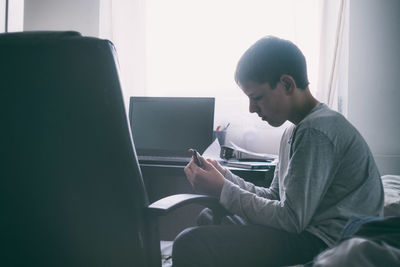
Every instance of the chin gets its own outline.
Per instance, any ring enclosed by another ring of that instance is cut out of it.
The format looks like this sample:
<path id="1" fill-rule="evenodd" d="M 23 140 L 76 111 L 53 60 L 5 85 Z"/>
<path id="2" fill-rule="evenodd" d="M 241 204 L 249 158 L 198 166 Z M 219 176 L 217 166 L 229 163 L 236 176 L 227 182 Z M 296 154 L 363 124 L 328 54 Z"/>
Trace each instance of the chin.
<path id="1" fill-rule="evenodd" d="M 278 122 L 274 121 L 276 122 L 267 121 L 270 126 L 275 127 L 281 127 L 279 126 L 283 125 L 284 122 Z"/>
<path id="2" fill-rule="evenodd" d="M 270 126 L 275 127 L 279 127 L 284 124 L 285 120 L 284 121 L 278 120 L 273 120 L 269 117 L 263 116 L 262 118 L 260 115 L 261 120 L 267 122 Z"/>

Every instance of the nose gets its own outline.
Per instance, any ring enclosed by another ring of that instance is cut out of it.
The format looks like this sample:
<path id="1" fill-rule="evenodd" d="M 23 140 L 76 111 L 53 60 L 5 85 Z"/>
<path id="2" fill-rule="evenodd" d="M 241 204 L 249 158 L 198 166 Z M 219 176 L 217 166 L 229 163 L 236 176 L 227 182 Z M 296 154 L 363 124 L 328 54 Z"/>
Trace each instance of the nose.
<path id="1" fill-rule="evenodd" d="M 249 112 L 252 113 L 257 113 L 259 110 L 258 106 L 250 100 L 249 105 Z"/>

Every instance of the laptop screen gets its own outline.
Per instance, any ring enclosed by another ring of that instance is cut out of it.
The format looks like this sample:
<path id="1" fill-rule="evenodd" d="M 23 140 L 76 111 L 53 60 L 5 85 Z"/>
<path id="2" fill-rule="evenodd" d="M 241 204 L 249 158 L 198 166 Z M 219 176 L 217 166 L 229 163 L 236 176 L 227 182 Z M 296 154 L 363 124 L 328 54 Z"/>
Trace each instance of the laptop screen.
<path id="1" fill-rule="evenodd" d="M 187 150 L 190 148 L 196 148 L 201 154 L 211 144 L 213 131 L 215 98 L 170 97 L 130 97 L 129 114 L 133 138 L 138 156 L 191 157 Z"/>

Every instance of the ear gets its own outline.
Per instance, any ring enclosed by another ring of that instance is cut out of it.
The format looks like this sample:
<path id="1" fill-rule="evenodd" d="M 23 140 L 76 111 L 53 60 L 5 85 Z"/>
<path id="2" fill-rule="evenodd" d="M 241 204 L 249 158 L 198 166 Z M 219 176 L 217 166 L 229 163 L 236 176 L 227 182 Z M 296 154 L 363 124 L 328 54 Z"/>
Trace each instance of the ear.
<path id="1" fill-rule="evenodd" d="M 280 78 L 280 82 L 281 82 L 287 94 L 291 94 L 297 86 L 295 81 L 292 76 L 286 74 L 282 74 Z"/>

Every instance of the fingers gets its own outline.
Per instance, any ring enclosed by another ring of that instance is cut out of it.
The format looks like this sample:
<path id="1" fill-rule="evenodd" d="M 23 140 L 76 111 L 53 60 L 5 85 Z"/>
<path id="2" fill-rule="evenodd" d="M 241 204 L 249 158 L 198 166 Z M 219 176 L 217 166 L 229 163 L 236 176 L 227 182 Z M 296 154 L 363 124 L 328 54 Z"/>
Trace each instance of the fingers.
<path id="1" fill-rule="evenodd" d="M 196 184 L 198 184 L 199 177 L 206 174 L 206 171 L 201 167 L 200 167 L 195 163 L 193 158 L 192 158 L 189 163 L 185 166 L 184 171 L 188 181 L 191 183 L 192 187 L 196 190 L 197 188 Z M 199 161 L 203 160 L 203 165 L 205 160 L 203 157 L 201 160 L 199 156 Z"/>
<path id="2" fill-rule="evenodd" d="M 199 160 L 203 163 L 203 167 L 196 166 L 193 157 L 187 166 L 185 166 L 184 171 L 186 175 L 188 181 L 196 192 L 200 192 L 212 195 L 219 196 L 221 192 L 225 179 L 223 175 L 214 167 L 212 163 L 211 163 L 203 157 L 199 156 Z"/>
<path id="3" fill-rule="evenodd" d="M 205 159 L 201 157 L 201 159 L 199 156 L 199 160 L 202 161 L 203 165 L 203 167 L 199 167 L 195 162 L 193 158 L 191 159 L 189 163 L 185 166 L 184 171 L 187 177 L 187 178 L 192 184 L 192 186 L 197 175 L 202 175 L 206 172 L 205 171 L 203 168 L 205 167 L 204 162 L 206 161 Z M 209 164 L 208 162 L 207 164 Z"/>
<path id="4" fill-rule="evenodd" d="M 219 166 L 218 165 L 218 162 L 216 160 L 212 159 L 207 159 L 207 161 L 208 161 L 215 167 Z"/>
<path id="5" fill-rule="evenodd" d="M 203 165 L 204 170 L 205 169 L 210 169 L 208 168 L 212 167 L 212 164 L 208 161 L 209 160 L 200 155 L 198 155 L 199 160 L 200 160 Z"/>
<path id="6" fill-rule="evenodd" d="M 212 159 L 207 159 L 207 160 L 212 166 L 218 170 L 220 170 L 220 167 L 217 161 Z"/>
<path id="7" fill-rule="evenodd" d="M 206 159 L 221 173 L 224 177 L 226 174 L 226 169 L 221 166 L 217 160 L 210 159 Z"/>
<path id="8" fill-rule="evenodd" d="M 209 160 L 204 158 L 201 154 L 200 156 L 200 153 L 197 153 L 197 156 L 200 161 L 203 165 L 210 166 Z M 190 152 L 188 153 L 191 153 L 193 155 L 194 151 L 195 150 L 191 148 L 187 150 Z M 191 162 L 193 159 L 193 157 L 192 158 Z M 210 164 L 214 165 L 213 163 Z"/>
<path id="9" fill-rule="evenodd" d="M 193 169 L 198 167 L 196 166 L 198 165 L 194 164 L 193 159 L 189 162 L 189 164 L 185 166 L 184 171 L 184 172 L 186 176 L 188 181 L 191 183 L 192 187 L 194 186 L 195 173 Z"/>
<path id="10" fill-rule="evenodd" d="M 185 166 L 184 171 L 186 175 L 193 173 L 193 171 L 191 169 L 191 165 L 190 167 L 191 163 L 191 161 L 189 164 Z"/>

